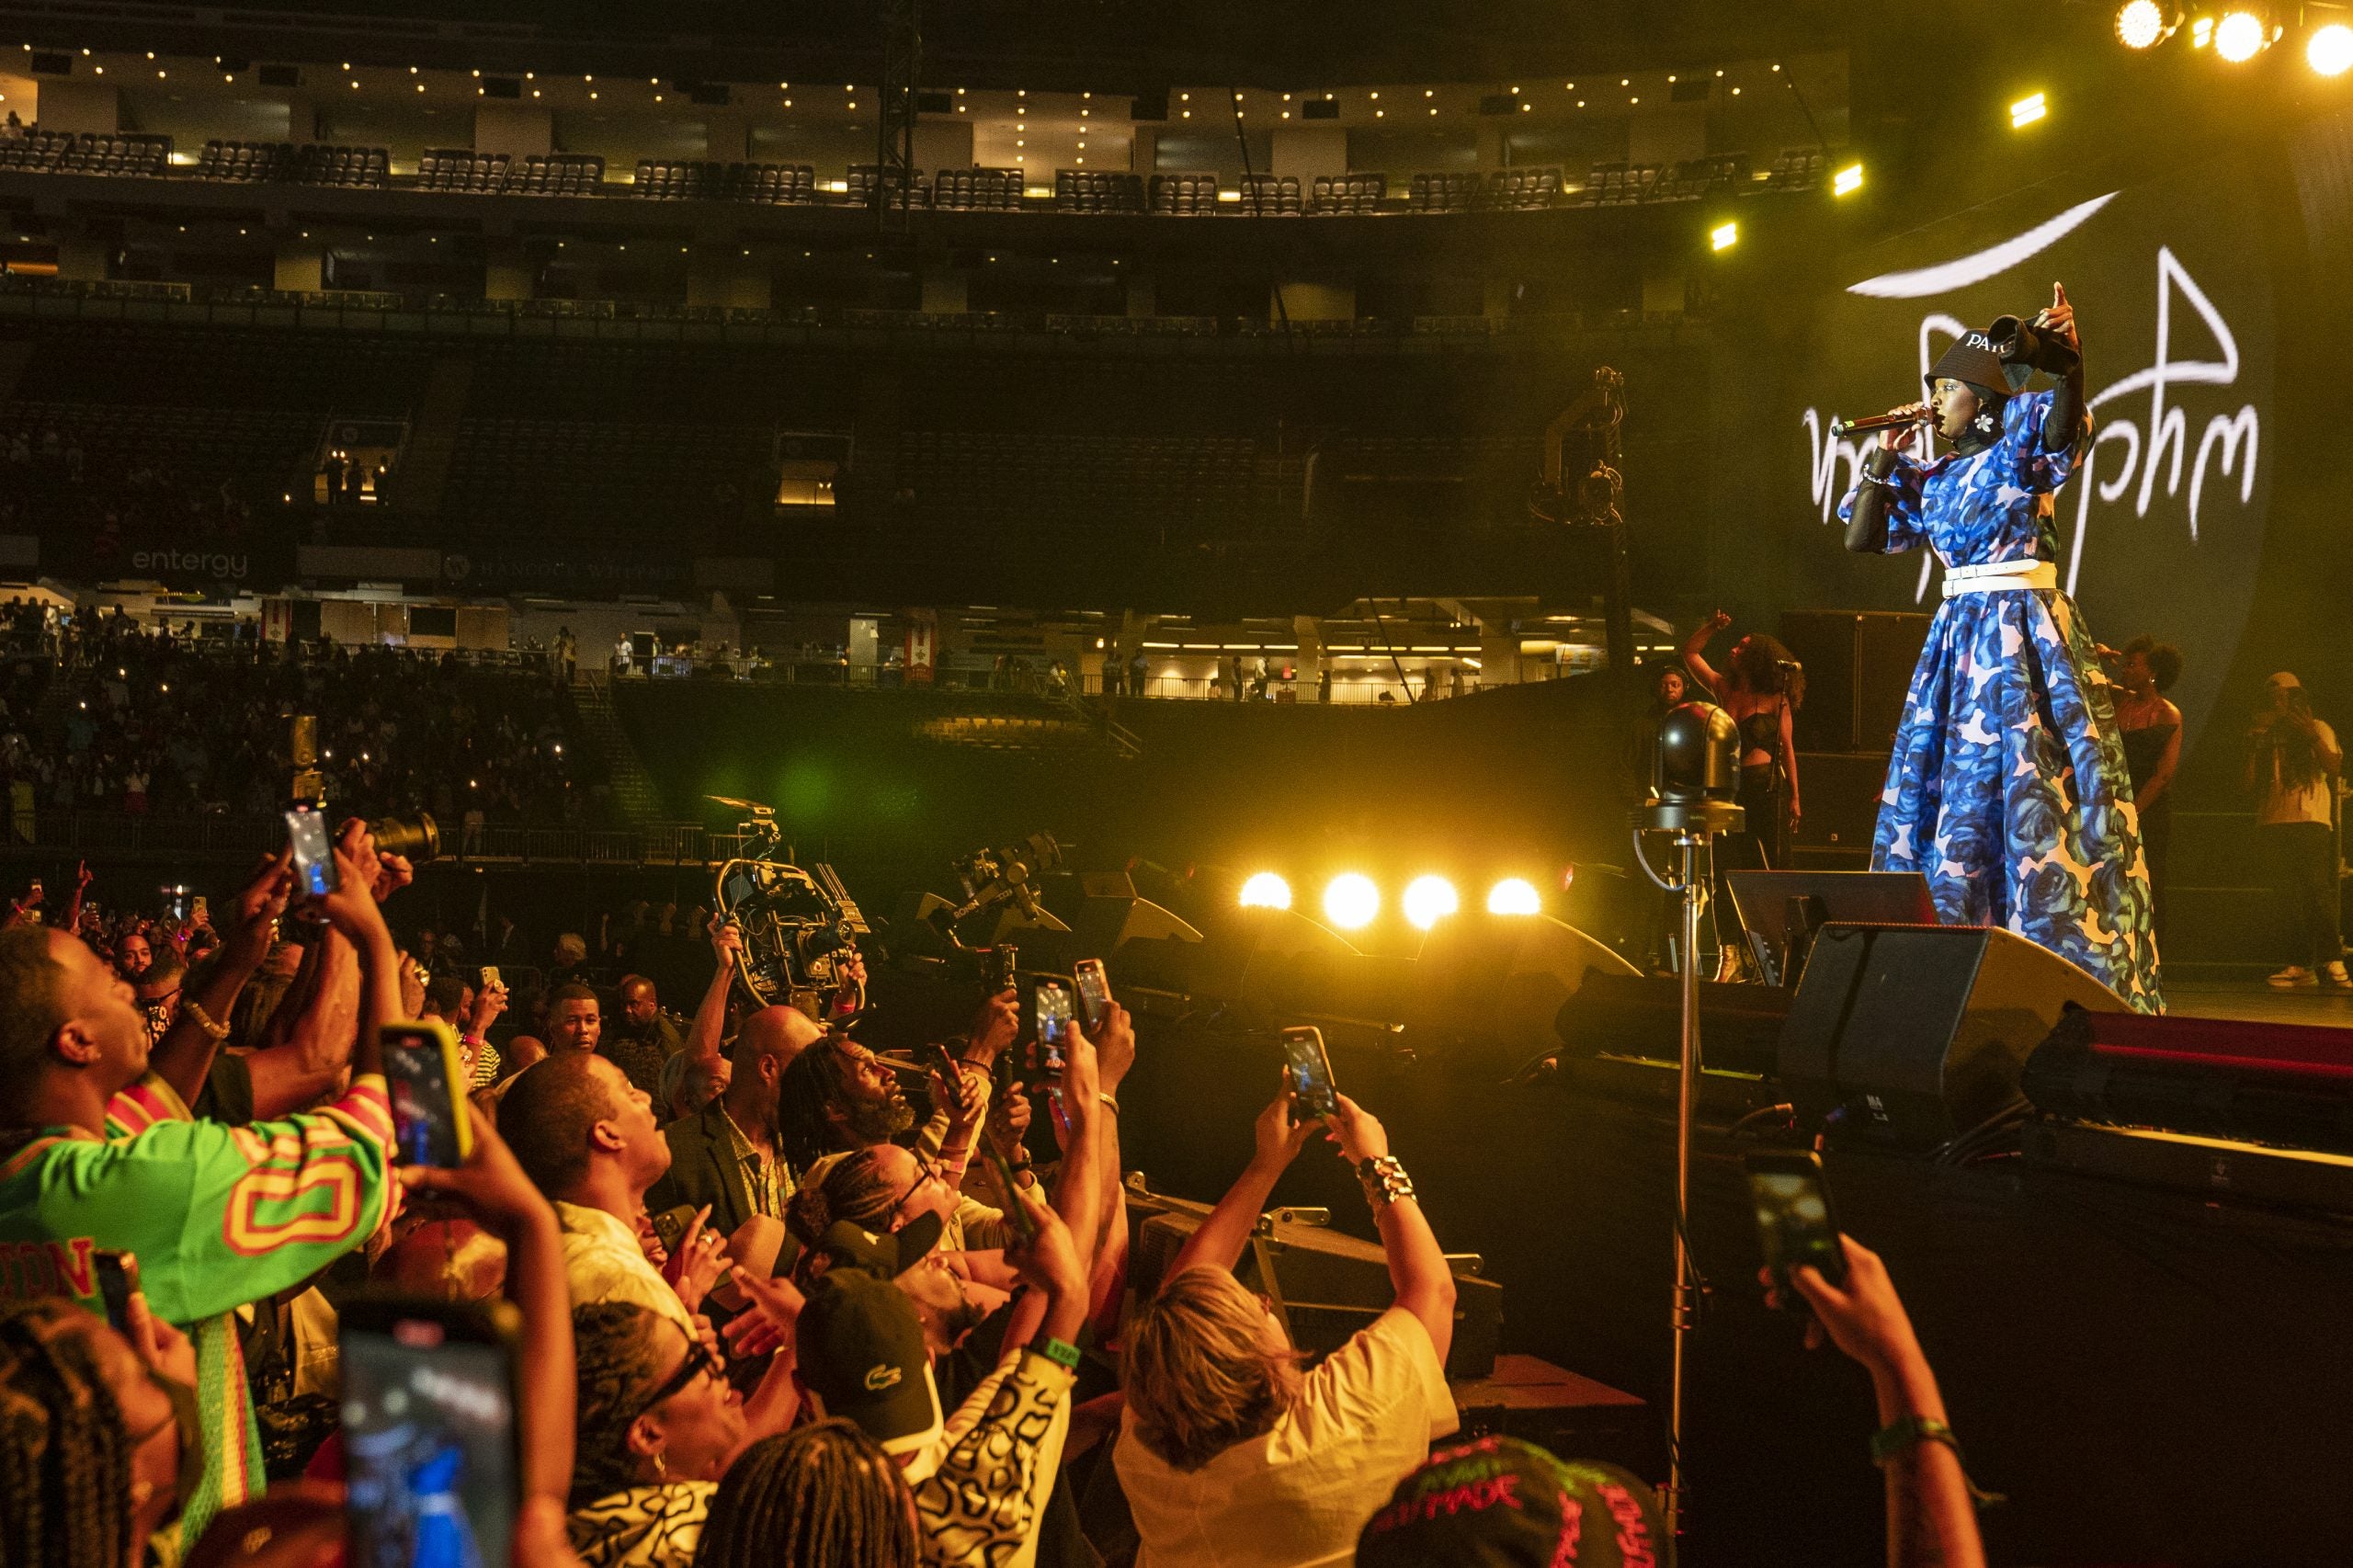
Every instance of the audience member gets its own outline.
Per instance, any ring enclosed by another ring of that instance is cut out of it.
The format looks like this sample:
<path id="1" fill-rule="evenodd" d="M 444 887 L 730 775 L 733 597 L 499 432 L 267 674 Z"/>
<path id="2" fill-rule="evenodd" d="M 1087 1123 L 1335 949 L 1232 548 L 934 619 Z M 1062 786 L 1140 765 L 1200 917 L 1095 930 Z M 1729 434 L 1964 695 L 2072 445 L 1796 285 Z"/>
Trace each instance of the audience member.
<path id="1" fill-rule="evenodd" d="M 9 1125 L 0 1135 L 0 1240 L 18 1244 L 20 1257 L 55 1258 L 59 1249 L 107 1248 L 137 1256 L 156 1312 L 167 1322 L 193 1325 L 205 1396 L 200 1408 L 207 1453 L 216 1457 L 186 1512 L 187 1528 L 198 1532 L 220 1507 L 241 1501 L 263 1466 L 248 1389 L 238 1369 L 233 1313 L 241 1306 L 300 1283 L 365 1240 L 381 1220 L 388 1199 L 391 1118 L 375 1041 L 379 1027 L 397 1015 L 394 950 L 372 892 L 374 878 L 347 840 L 336 847 L 340 884 L 318 907 L 360 951 L 365 990 L 349 1090 L 322 1111 L 264 1124 L 252 1135 L 214 1121 L 162 1121 L 131 1137 L 107 1141 L 108 1102 L 139 1082 L 150 1065 L 146 1028 L 128 992 L 76 937 L 30 926 L 0 932 L 0 1102 Z M 18 1293 L 68 1293 L 103 1315 L 98 1286 L 90 1275 L 50 1266 L 40 1279 L 23 1267 L 11 1272 Z"/>
<path id="2" fill-rule="evenodd" d="M 1127 1405 L 1114 1459 L 1149 1561 L 1156 1568 L 1192 1563 L 1312 1564 L 1347 1557 L 1365 1521 L 1457 1419 L 1442 1368 L 1453 1335 L 1454 1279 L 1379 1121 L 1344 1096 L 1334 1116 L 1294 1125 L 1289 1095 L 1273 1101 L 1256 1120 L 1255 1158 L 1173 1261 L 1157 1295 L 1137 1311 L 1127 1335 Z M 1373 1210 L 1397 1290 L 1395 1304 L 1310 1372 L 1268 1309 L 1232 1272 L 1276 1181 L 1316 1131 L 1324 1130 L 1356 1170 Z"/>
<path id="3" fill-rule="evenodd" d="M 823 1035 L 820 1028 L 804 1015 L 789 1007 L 770 1006 L 748 1017 L 733 1047 L 727 1087 L 698 1114 L 671 1121 L 662 1130 L 672 1154 L 669 1169 L 648 1200 L 657 1210 L 681 1204 L 709 1208 L 711 1225 L 729 1234 L 757 1215 L 782 1223 L 794 1189 L 777 1131 L 778 1092 L 788 1065 Z"/>
<path id="4" fill-rule="evenodd" d="M 1675 1550 L 1651 1488 L 1616 1466 L 1588 1461 L 1565 1462 L 1529 1442 L 1508 1437 L 1490 1437 L 1439 1450 L 1401 1482 L 1388 1502 L 1364 1527 L 1354 1551 L 1357 1568 L 1671 1568 Z"/>
<path id="5" fill-rule="evenodd" d="M 623 1069 L 632 1085 L 651 1096 L 658 1096 L 662 1063 L 684 1047 L 677 1027 L 661 1011 L 655 983 L 640 974 L 629 974 L 620 982 L 617 990 L 621 1005 L 620 1014 L 610 1028 L 603 1030 L 597 1050 Z"/>
<path id="6" fill-rule="evenodd" d="M 697 1568 L 774 1568 L 778 1564 L 824 1564 L 828 1568 L 916 1568 L 922 1539 L 912 1494 L 897 1464 L 853 1422 L 830 1418 L 755 1443 L 729 1468 L 711 1499 L 694 1560 Z"/>
<path id="7" fill-rule="evenodd" d="M 701 1334 L 693 1313 L 719 1268 L 716 1234 L 698 1243 L 694 1272 L 681 1279 L 665 1278 L 648 1258 L 640 1233 L 646 1221 L 645 1193 L 667 1168 L 670 1155 L 645 1096 L 635 1090 L 611 1063 L 592 1054 L 563 1051 L 519 1073 L 500 1104 L 499 1119 L 522 1170 L 552 1202 L 562 1231 L 566 1276 L 574 1307 L 618 1302 L 633 1304 L 669 1321 L 691 1337 Z"/>

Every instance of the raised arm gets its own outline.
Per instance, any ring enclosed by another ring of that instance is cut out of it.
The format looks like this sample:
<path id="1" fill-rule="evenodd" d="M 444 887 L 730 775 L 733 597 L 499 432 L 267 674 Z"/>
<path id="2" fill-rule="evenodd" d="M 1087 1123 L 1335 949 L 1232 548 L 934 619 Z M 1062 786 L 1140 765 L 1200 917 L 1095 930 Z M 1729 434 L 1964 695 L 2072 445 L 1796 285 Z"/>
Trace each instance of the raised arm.
<path id="1" fill-rule="evenodd" d="M 716 914 L 711 917 L 707 933 L 717 960 L 713 975 L 692 1019 L 683 1047 L 691 1065 L 699 1067 L 708 1075 L 716 1073 L 722 1051 L 728 1004 L 738 959 L 744 944 L 741 929 Z"/>
<path id="2" fill-rule="evenodd" d="M 1713 692 L 1721 688 L 1720 676 L 1704 659 L 1704 649 L 1712 637 L 1732 625 L 1732 617 L 1719 609 L 1689 635 L 1681 651 L 1682 660 L 1697 679 Z"/>
<path id="3" fill-rule="evenodd" d="M 267 955 L 278 918 L 283 914 L 291 892 L 290 851 L 283 851 L 267 862 L 236 898 L 236 919 L 199 983 L 188 990 L 175 1022 L 150 1054 L 149 1068 L 167 1084 L 184 1105 L 193 1107 L 209 1076 L 237 997 Z"/>
<path id="4" fill-rule="evenodd" d="M 1832 1287 L 1811 1265 L 1795 1270 L 1791 1283 L 1814 1312 L 1807 1341 L 1817 1346 L 1824 1335 L 1868 1370 L 1873 1384 L 1881 1429 L 1872 1454 L 1885 1472 L 1889 1568 L 1984 1568 L 1985 1560 L 1974 1512 L 1972 1494 L 1933 1373 L 1880 1257 L 1842 1235 L 1848 1276 L 1843 1287 Z"/>
<path id="5" fill-rule="evenodd" d="M 1233 1270 L 1277 1182 L 1318 1128 L 1316 1121 L 1293 1124 L 1291 1096 L 1286 1091 L 1270 1103 L 1255 1120 L 1253 1158 L 1167 1267 L 1163 1278 L 1172 1278 L 1188 1267 L 1205 1265 Z"/>
<path id="6" fill-rule="evenodd" d="M 282 1036 L 277 1042 L 246 1056 L 256 1119 L 269 1119 L 300 1110 L 337 1091 L 347 1070 L 359 1014 L 360 988 L 358 954 L 347 939 L 331 928 L 319 934 L 306 960 L 307 985 L 302 976 L 272 1020 L 271 1033 Z"/>
<path id="7" fill-rule="evenodd" d="M 1449 1352 L 1457 1290 L 1451 1271 L 1402 1170 L 1391 1158 L 1385 1131 L 1376 1119 L 1345 1096 L 1338 1097 L 1339 1110 L 1326 1120 L 1341 1153 L 1358 1171 L 1382 1241 L 1398 1307 L 1407 1310 L 1427 1331 L 1441 1365 Z"/>

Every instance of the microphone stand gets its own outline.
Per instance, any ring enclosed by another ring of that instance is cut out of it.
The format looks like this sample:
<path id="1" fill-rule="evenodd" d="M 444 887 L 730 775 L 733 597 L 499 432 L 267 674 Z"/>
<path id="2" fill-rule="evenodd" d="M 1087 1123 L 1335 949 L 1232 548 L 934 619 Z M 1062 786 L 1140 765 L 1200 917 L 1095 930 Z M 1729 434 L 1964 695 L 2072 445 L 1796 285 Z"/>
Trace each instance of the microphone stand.
<path id="1" fill-rule="evenodd" d="M 1686 1507 L 1682 1437 L 1687 1342 L 1696 1319 L 1699 1285 L 1689 1244 L 1689 1168 L 1702 1060 L 1699 1009 L 1699 941 L 1711 880 L 1711 837 L 1745 829 L 1745 808 L 1726 801 L 1704 799 L 1696 801 L 1655 801 L 1634 812 L 1636 859 L 1654 883 L 1682 900 L 1682 949 L 1680 966 L 1680 1042 L 1676 1172 L 1675 1280 L 1671 1318 L 1673 1343 L 1668 1424 L 1668 1476 L 1660 1493 L 1668 1537 L 1673 1540 L 1683 1533 Z M 1642 852 L 1641 835 L 1645 831 L 1673 833 L 1680 859 L 1679 881 L 1659 879 Z"/>

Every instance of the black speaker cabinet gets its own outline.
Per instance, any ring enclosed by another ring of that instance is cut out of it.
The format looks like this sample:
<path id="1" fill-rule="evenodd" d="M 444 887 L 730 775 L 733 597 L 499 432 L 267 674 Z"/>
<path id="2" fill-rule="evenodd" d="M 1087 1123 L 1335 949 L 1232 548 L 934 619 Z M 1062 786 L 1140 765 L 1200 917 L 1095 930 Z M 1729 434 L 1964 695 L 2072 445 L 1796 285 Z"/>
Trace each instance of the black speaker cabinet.
<path id="1" fill-rule="evenodd" d="M 1928 615 L 1897 612 L 1788 611 L 1780 619 L 1780 637 L 1805 669 L 1806 700 L 1794 718 L 1795 741 L 1800 752 L 1881 752 L 1882 762 L 1901 718 L 1904 696 L 1927 634 Z"/>
<path id="2" fill-rule="evenodd" d="M 1827 1125 L 1837 1134 L 1901 1148 L 1931 1149 L 1984 1121 L 2018 1094 L 2025 1060 L 2050 1033 L 2069 1002 L 2092 1011 L 2123 1011 L 2123 1001 L 2080 967 L 2006 930 L 1995 928 L 1831 924 L 1821 931 L 1783 1026 L 1779 1050 L 1779 1076 L 1806 1131 Z"/>

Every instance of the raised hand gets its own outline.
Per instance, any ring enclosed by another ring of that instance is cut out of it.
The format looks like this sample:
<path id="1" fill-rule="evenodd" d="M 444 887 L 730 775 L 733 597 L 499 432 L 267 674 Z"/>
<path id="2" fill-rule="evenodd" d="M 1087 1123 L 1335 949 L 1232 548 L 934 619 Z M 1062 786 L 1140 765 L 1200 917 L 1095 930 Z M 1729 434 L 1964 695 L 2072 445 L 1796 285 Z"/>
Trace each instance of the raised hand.
<path id="1" fill-rule="evenodd" d="M 1287 1167 L 1319 1129 L 1318 1121 L 1293 1122 L 1293 1099 L 1287 1089 L 1260 1112 L 1254 1124 L 1255 1163 L 1272 1171 Z"/>
<path id="2" fill-rule="evenodd" d="M 1384 1156 L 1390 1152 L 1385 1130 L 1381 1122 L 1347 1096 L 1336 1095 L 1337 1110 L 1324 1119 L 1329 1137 L 1344 1158 L 1353 1165 L 1366 1159 Z"/>
<path id="3" fill-rule="evenodd" d="M 2052 304 L 2039 314 L 2040 327 L 2051 335 L 2080 352 L 2080 338 L 2072 306 L 2062 285 L 2054 281 Z"/>

